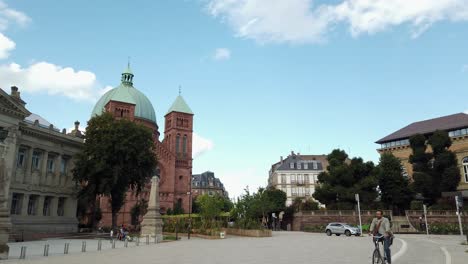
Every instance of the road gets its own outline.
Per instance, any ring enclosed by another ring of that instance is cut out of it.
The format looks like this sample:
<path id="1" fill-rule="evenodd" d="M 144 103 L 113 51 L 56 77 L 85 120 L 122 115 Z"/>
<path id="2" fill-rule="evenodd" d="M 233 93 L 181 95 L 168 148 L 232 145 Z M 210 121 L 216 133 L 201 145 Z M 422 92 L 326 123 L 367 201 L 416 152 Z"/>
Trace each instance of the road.
<path id="1" fill-rule="evenodd" d="M 63 249 L 63 242 L 55 240 L 51 244 L 51 257 L 40 257 L 44 241 L 35 242 L 35 247 L 29 244 L 30 249 L 26 260 L 12 259 L 4 262 L 9 263 L 60 264 L 64 263 L 71 264 L 94 263 L 107 264 L 132 263 L 162 263 L 166 264 L 197 263 L 216 264 L 214 263 L 233 264 L 265 263 L 272 264 L 276 263 L 313 264 L 354 264 L 371 263 L 372 244 L 370 237 L 328 237 L 324 234 L 316 234 L 296 232 L 275 232 L 273 238 L 259 238 L 229 237 L 223 240 L 211 240 L 195 239 L 166 243 L 146 245 L 142 243 L 138 247 L 133 244 L 128 248 L 117 245 L 118 249 L 110 249 L 110 243 L 103 242 L 103 252 L 95 252 L 78 253 L 81 249 L 81 241 L 74 241 L 75 245 L 70 247 L 70 255 L 62 255 Z M 393 264 L 412 264 L 422 263 L 427 264 L 465 264 L 468 258 L 467 247 L 460 244 L 461 238 L 457 236 L 447 236 L 399 235 L 392 246 Z M 88 252 L 97 245 L 96 241 L 88 241 Z M 13 244 L 11 253 L 18 254 L 18 248 L 22 244 Z"/>

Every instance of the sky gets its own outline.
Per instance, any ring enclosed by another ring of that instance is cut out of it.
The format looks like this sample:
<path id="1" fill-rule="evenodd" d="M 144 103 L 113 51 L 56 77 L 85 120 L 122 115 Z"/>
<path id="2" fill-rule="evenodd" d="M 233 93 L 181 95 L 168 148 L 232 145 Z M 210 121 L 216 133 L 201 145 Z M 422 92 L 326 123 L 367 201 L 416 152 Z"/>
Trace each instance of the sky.
<path id="1" fill-rule="evenodd" d="M 247 185 L 251 191 L 267 184 L 268 172 L 272 164 L 293 151 L 303 154 L 328 154 L 335 148 L 343 149 L 353 156 L 378 162 L 377 140 L 413 122 L 466 111 L 468 107 L 468 12 L 468 0 L 200 0 L 80 1 L 26 0 L 0 0 L 0 87 L 8 92 L 13 84 L 18 86 L 29 110 L 40 115 L 60 128 L 72 128 L 74 120 L 79 120 L 84 128 L 96 101 L 103 93 L 120 83 L 120 75 L 130 58 L 135 87 L 147 95 L 155 109 L 160 130 L 163 131 L 164 115 L 176 97 L 180 86 L 183 96 L 194 112 L 194 174 L 212 170 L 225 185 L 231 196 L 239 196 Z"/>

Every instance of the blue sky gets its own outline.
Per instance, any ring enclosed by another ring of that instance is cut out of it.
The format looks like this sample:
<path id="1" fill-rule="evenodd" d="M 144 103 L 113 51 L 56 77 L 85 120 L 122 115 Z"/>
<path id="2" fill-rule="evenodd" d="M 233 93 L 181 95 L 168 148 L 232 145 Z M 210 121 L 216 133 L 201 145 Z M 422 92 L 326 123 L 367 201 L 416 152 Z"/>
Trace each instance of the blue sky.
<path id="1" fill-rule="evenodd" d="M 247 184 L 252 189 L 266 184 L 269 167 L 292 150 L 306 154 L 327 154 L 334 148 L 340 148 L 368 160 L 378 161 L 376 140 L 412 122 L 465 111 L 468 107 L 465 95 L 468 90 L 468 0 L 421 0 L 415 1 L 393 0 L 344 0 L 322 1 L 300 0 L 222 0 L 99 1 L 0 0 L 0 86 L 8 92 L 11 85 L 18 85 L 29 109 L 62 128 L 71 128 L 76 119 L 86 124 L 95 101 L 103 91 L 119 84 L 120 76 L 130 55 L 135 86 L 147 95 L 154 105 L 161 130 L 163 125 L 163 116 L 177 95 L 180 84 L 185 98 L 195 113 L 196 148 L 198 152 L 194 161 L 194 173 L 212 170 L 220 177 L 232 195 L 238 195 Z"/>

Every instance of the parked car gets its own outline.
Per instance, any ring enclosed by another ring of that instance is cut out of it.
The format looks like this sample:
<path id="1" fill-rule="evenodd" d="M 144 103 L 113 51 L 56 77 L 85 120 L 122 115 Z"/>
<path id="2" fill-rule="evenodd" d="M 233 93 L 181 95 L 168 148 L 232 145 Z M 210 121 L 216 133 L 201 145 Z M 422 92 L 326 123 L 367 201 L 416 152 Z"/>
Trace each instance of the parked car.
<path id="1" fill-rule="evenodd" d="M 327 226 L 325 231 L 328 236 L 335 234 L 337 236 L 341 236 L 339 235 L 343 234 L 347 236 L 355 235 L 356 236 L 360 236 L 361 232 L 359 228 L 345 223 L 329 223 Z"/>

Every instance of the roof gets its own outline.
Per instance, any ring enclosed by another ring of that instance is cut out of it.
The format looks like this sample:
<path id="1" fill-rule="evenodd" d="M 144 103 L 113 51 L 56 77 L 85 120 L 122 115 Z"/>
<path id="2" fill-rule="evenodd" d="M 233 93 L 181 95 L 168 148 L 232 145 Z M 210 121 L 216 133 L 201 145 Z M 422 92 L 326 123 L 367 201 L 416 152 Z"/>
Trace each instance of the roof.
<path id="1" fill-rule="evenodd" d="M 39 115 L 37 114 L 32 113 L 32 114 L 25 118 L 25 121 L 30 123 L 34 123 L 36 120 L 38 121 L 40 126 L 47 128 L 51 125 L 51 123 Z"/>
<path id="2" fill-rule="evenodd" d="M 176 112 L 184 113 L 189 114 L 193 114 L 192 110 L 190 108 L 181 95 L 179 95 L 174 102 L 170 108 L 167 113 Z"/>
<path id="3" fill-rule="evenodd" d="M 304 171 L 321 171 L 326 169 L 328 165 L 327 155 L 309 155 L 291 154 L 284 160 L 277 163 L 272 166 L 272 170 L 274 171 L 278 170 L 283 171 L 297 170 Z M 306 169 L 302 166 L 298 167 L 297 163 L 304 164 L 304 163 L 308 164 L 308 168 Z M 316 169 L 311 163 L 315 162 L 317 163 Z M 294 163 L 293 168 L 292 169 L 290 163 Z"/>
<path id="4" fill-rule="evenodd" d="M 153 122 L 157 124 L 156 116 L 155 111 L 152 104 L 148 98 L 141 92 L 132 85 L 131 82 L 121 83 L 120 85 L 104 94 L 98 101 L 94 107 L 91 117 L 102 114 L 104 111 L 105 105 L 110 101 L 117 101 L 136 105 L 135 106 L 135 117 L 147 120 Z"/>
<path id="5" fill-rule="evenodd" d="M 427 134 L 432 133 L 437 130 L 452 130 L 461 128 L 468 127 L 468 115 L 464 113 L 460 113 L 436 118 L 417 122 L 411 124 L 381 139 L 375 142 L 379 144 L 391 141 L 408 138 L 416 134 Z"/>

